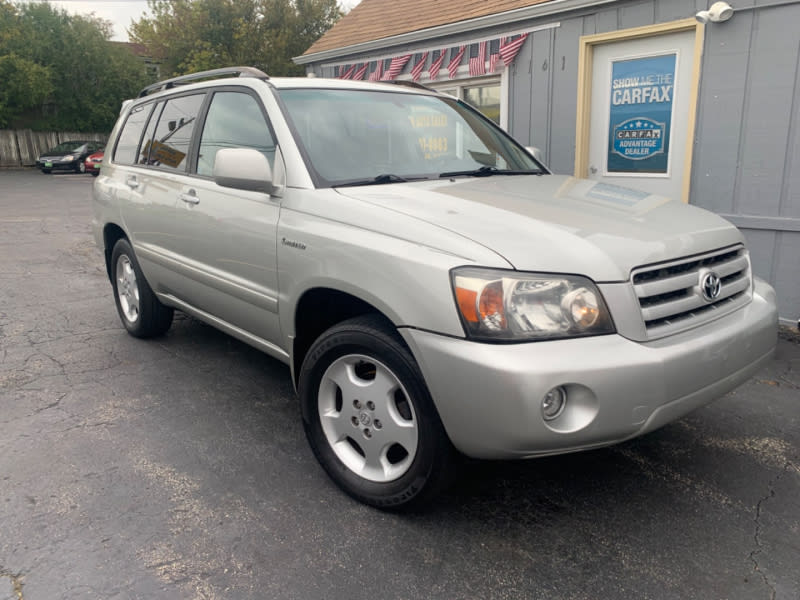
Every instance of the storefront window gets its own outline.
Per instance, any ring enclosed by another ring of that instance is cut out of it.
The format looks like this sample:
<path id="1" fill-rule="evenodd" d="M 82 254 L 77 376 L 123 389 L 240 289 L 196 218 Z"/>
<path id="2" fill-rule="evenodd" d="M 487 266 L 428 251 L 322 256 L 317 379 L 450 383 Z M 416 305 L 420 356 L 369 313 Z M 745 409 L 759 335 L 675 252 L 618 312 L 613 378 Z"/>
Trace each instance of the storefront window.
<path id="1" fill-rule="evenodd" d="M 469 82 L 465 81 L 454 85 L 451 81 L 448 87 L 431 85 L 438 91 L 460 98 L 474 107 L 495 123 L 502 126 L 501 119 L 501 83 L 499 78 L 493 78 Z"/>
<path id="2" fill-rule="evenodd" d="M 475 107 L 487 117 L 499 125 L 500 123 L 500 83 L 496 82 L 478 86 L 463 88 L 463 99 L 468 103 Z"/>

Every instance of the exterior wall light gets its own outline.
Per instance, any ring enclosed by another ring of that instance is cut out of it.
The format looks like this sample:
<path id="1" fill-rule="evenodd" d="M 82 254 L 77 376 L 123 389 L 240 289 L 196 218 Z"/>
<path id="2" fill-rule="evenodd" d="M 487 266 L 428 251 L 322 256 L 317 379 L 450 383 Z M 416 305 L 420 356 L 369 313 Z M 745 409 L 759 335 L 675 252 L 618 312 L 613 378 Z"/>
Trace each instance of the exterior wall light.
<path id="1" fill-rule="evenodd" d="M 727 21 L 732 17 L 734 10 L 727 2 L 719 1 L 711 5 L 708 10 L 703 10 L 696 13 L 695 17 L 698 22 L 705 24 L 709 22 L 715 23 Z"/>

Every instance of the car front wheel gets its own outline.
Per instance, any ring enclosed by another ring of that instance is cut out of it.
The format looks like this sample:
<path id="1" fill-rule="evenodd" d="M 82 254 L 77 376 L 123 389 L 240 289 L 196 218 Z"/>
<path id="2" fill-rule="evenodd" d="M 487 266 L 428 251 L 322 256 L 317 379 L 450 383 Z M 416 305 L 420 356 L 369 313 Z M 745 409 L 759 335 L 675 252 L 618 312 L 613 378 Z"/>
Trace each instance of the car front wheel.
<path id="1" fill-rule="evenodd" d="M 328 330 L 311 346 L 301 369 L 299 390 L 306 434 L 315 455 L 331 478 L 346 492 L 361 502 L 384 509 L 401 509 L 424 503 L 444 487 L 452 475 L 456 453 L 449 441 L 415 360 L 391 324 L 380 316 L 367 316 L 348 320 Z"/>
<path id="2" fill-rule="evenodd" d="M 135 337 L 146 338 L 161 335 L 170 328 L 173 317 L 173 309 L 162 304 L 155 295 L 143 275 L 129 242 L 125 239 L 119 239 L 112 250 L 112 283 L 116 305 L 121 321 L 129 333 Z"/>

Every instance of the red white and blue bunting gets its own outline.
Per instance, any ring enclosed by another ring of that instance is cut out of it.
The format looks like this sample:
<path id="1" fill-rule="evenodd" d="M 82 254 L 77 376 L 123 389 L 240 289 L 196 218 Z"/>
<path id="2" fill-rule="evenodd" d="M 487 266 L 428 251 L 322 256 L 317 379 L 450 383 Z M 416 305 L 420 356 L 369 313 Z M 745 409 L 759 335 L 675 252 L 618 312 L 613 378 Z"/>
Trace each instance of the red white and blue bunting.
<path id="1" fill-rule="evenodd" d="M 441 69 L 447 58 L 447 70 L 450 79 L 457 78 L 461 64 L 467 64 L 470 77 L 496 73 L 502 67 L 510 67 L 528 38 L 529 32 L 523 32 L 488 40 L 482 40 L 449 48 L 429 50 L 352 63 L 334 65 L 334 77 L 341 79 L 381 81 L 390 81 L 405 73 L 415 82 L 425 79 L 436 82 Z M 559 26 L 555 24 L 547 27 Z"/>

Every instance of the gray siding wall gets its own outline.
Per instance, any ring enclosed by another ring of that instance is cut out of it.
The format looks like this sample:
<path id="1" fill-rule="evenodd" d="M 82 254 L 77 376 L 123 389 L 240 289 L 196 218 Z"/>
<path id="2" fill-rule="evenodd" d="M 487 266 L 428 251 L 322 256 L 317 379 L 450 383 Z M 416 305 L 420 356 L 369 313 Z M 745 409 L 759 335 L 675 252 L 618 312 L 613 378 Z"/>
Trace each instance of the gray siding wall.
<path id="1" fill-rule="evenodd" d="M 691 202 L 726 216 L 743 231 L 747 239 L 756 273 L 771 282 L 777 290 L 781 317 L 796 322 L 800 317 L 800 28 L 800 3 L 735 13 L 733 18 L 720 26 L 707 26 L 691 194 Z"/>
<path id="2" fill-rule="evenodd" d="M 755 273 L 776 287 L 780 315 L 785 321 L 796 323 L 800 317 L 800 28 L 800 0 L 777 0 L 784 4 L 770 7 L 776 0 L 746 0 L 732 3 L 737 10 L 730 21 L 706 26 L 692 173 L 690 202 L 725 216 L 741 228 L 747 238 Z M 607 5 L 515 24 L 515 30 L 557 22 L 559 27 L 532 32 L 510 69 L 509 92 L 509 131 L 519 141 L 542 149 L 547 164 L 557 173 L 573 173 L 575 156 L 579 36 L 619 30 L 688 18 L 711 4 L 711 0 L 620 0 Z M 443 48 L 459 44 L 465 36 L 434 39 L 420 45 L 387 47 L 381 54 L 398 54 L 434 44 Z M 507 27 L 477 30 L 468 37 L 486 37 L 508 31 Z M 333 69 L 308 65 L 319 76 L 333 76 Z M 352 55 L 347 60 L 370 58 Z"/>
<path id="3" fill-rule="evenodd" d="M 800 29 L 800 1 L 772 7 L 768 1 L 756 1 L 753 9 L 738 10 L 730 21 L 706 26 L 690 198 L 690 202 L 725 216 L 744 232 L 751 254 L 755 273 L 776 287 L 781 319 L 795 324 L 800 318 Z M 622 2 L 562 18 L 558 29 L 535 32 L 512 66 L 509 129 L 513 136 L 525 143 L 541 148 L 552 170 L 568 174 L 574 170 L 579 36 L 689 18 L 708 4 L 701 0 L 652 0 Z"/>

